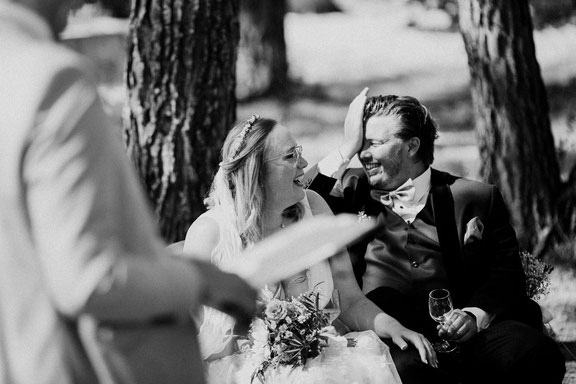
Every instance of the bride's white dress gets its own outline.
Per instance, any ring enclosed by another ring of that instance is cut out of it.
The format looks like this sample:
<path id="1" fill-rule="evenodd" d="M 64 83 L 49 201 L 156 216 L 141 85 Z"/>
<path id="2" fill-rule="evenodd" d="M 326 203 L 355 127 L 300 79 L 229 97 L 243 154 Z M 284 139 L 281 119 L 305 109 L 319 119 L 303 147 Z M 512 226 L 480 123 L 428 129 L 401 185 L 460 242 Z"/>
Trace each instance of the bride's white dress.
<path id="1" fill-rule="evenodd" d="M 389 352 L 389 348 L 383 343 L 373 331 L 346 333 L 345 338 L 355 340 L 355 346 L 341 345 L 344 343 L 330 343 L 316 358 L 308 360 L 304 367 L 281 366 L 275 369 L 268 369 L 265 374 L 265 384 L 312 383 L 310 384 L 401 384 L 400 379 Z M 252 375 L 258 363 L 251 352 L 241 352 L 205 363 L 206 382 L 210 384 L 250 384 Z M 199 328 L 200 348 L 205 359 L 212 354 L 221 352 L 232 337 L 234 324 L 234 320 L 227 315 L 211 308 L 205 307 L 203 321 Z M 320 293 L 320 306 L 324 307 L 330 299 L 334 286 L 329 264 L 327 261 L 310 268 L 307 274 L 309 287 Z M 312 216 L 308 201 L 304 198 L 305 216 Z M 221 231 L 226 231 L 226 224 L 221 225 Z M 258 379 L 254 379 L 254 383 L 259 383 Z M 220 263 L 220 267 L 227 267 Z M 222 261 L 221 257 L 215 260 Z"/>

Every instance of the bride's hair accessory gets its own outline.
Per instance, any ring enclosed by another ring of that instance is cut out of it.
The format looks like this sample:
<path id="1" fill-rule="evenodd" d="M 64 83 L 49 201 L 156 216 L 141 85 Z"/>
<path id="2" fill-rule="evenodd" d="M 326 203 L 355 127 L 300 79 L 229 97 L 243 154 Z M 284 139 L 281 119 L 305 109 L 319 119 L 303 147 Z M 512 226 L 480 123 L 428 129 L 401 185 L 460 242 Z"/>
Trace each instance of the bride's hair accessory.
<path id="1" fill-rule="evenodd" d="M 253 114 L 250 119 L 249 118 L 242 128 L 242 129 L 236 140 L 237 140 L 237 145 L 235 149 L 229 159 L 230 160 L 234 159 L 240 152 L 242 148 L 245 144 L 247 136 L 252 129 L 257 120 L 260 119 L 260 116 L 256 114 Z"/>

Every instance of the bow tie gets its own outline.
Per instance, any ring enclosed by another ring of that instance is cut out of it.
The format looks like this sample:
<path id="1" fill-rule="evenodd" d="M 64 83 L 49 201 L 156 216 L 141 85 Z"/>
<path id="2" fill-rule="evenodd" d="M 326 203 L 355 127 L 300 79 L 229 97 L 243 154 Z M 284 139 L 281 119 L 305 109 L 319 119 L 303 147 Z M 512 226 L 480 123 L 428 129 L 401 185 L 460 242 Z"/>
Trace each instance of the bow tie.
<path id="1" fill-rule="evenodd" d="M 372 198 L 386 206 L 392 207 L 394 203 L 394 200 L 397 200 L 405 202 L 409 202 L 413 200 L 415 192 L 415 188 L 412 179 L 408 179 L 409 180 L 395 190 L 391 191 L 371 190 L 370 194 Z"/>

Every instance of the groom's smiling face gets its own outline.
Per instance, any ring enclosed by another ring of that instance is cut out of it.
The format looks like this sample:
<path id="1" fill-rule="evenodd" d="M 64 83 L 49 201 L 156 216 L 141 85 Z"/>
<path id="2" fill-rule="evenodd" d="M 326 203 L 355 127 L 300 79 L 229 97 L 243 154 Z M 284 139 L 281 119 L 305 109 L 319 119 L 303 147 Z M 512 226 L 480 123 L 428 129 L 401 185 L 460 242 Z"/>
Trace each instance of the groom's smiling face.
<path id="1" fill-rule="evenodd" d="M 410 177 L 409 172 L 409 143 L 396 136 L 400 128 L 400 124 L 397 118 L 393 116 L 373 116 L 366 123 L 364 142 L 362 149 L 358 155 L 369 179 L 370 184 L 375 188 L 383 190 L 392 190 L 400 186 Z"/>

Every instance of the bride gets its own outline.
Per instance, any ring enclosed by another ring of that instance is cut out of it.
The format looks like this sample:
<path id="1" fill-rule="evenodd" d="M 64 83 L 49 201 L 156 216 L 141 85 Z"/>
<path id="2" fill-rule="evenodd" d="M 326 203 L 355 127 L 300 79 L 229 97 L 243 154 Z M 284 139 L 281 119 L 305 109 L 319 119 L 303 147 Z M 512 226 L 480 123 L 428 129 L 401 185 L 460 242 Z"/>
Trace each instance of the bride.
<path id="1" fill-rule="evenodd" d="M 185 252 L 210 261 L 223 269 L 229 269 L 242 256 L 241 251 L 275 232 L 311 215 L 332 215 L 325 201 L 315 192 L 303 189 L 302 179 L 307 162 L 301 155 L 302 149 L 287 129 L 273 120 L 253 115 L 251 119 L 234 127 L 227 136 L 222 151 L 222 161 L 213 181 L 211 190 L 206 202 L 209 210 L 198 218 L 189 228 L 184 245 Z M 411 343 L 417 348 L 423 361 L 436 366 L 436 357 L 430 344 L 425 337 L 404 327 L 396 320 L 383 312 L 362 294 L 354 277 L 348 253 L 342 252 L 329 260 L 319 264 L 269 289 L 282 293 L 284 297 L 294 297 L 313 289 L 319 293 L 321 308 L 331 299 L 333 289 L 337 289 L 340 295 L 341 311 L 338 321 L 349 331 L 355 331 L 346 337 L 357 339 L 354 347 L 337 348 L 331 345 L 319 356 L 307 362 L 304 368 L 281 367 L 266 372 L 266 383 L 306 382 L 311 383 L 345 383 L 354 382 L 395 384 L 401 381 L 390 356 L 388 348 L 379 338 L 391 338 L 395 344 L 404 349 Z M 208 383 L 249 383 L 254 365 L 247 357 L 247 353 L 239 352 L 232 318 L 212 308 L 205 307 L 200 315 L 199 339 L 207 370 L 206 374 Z"/>

